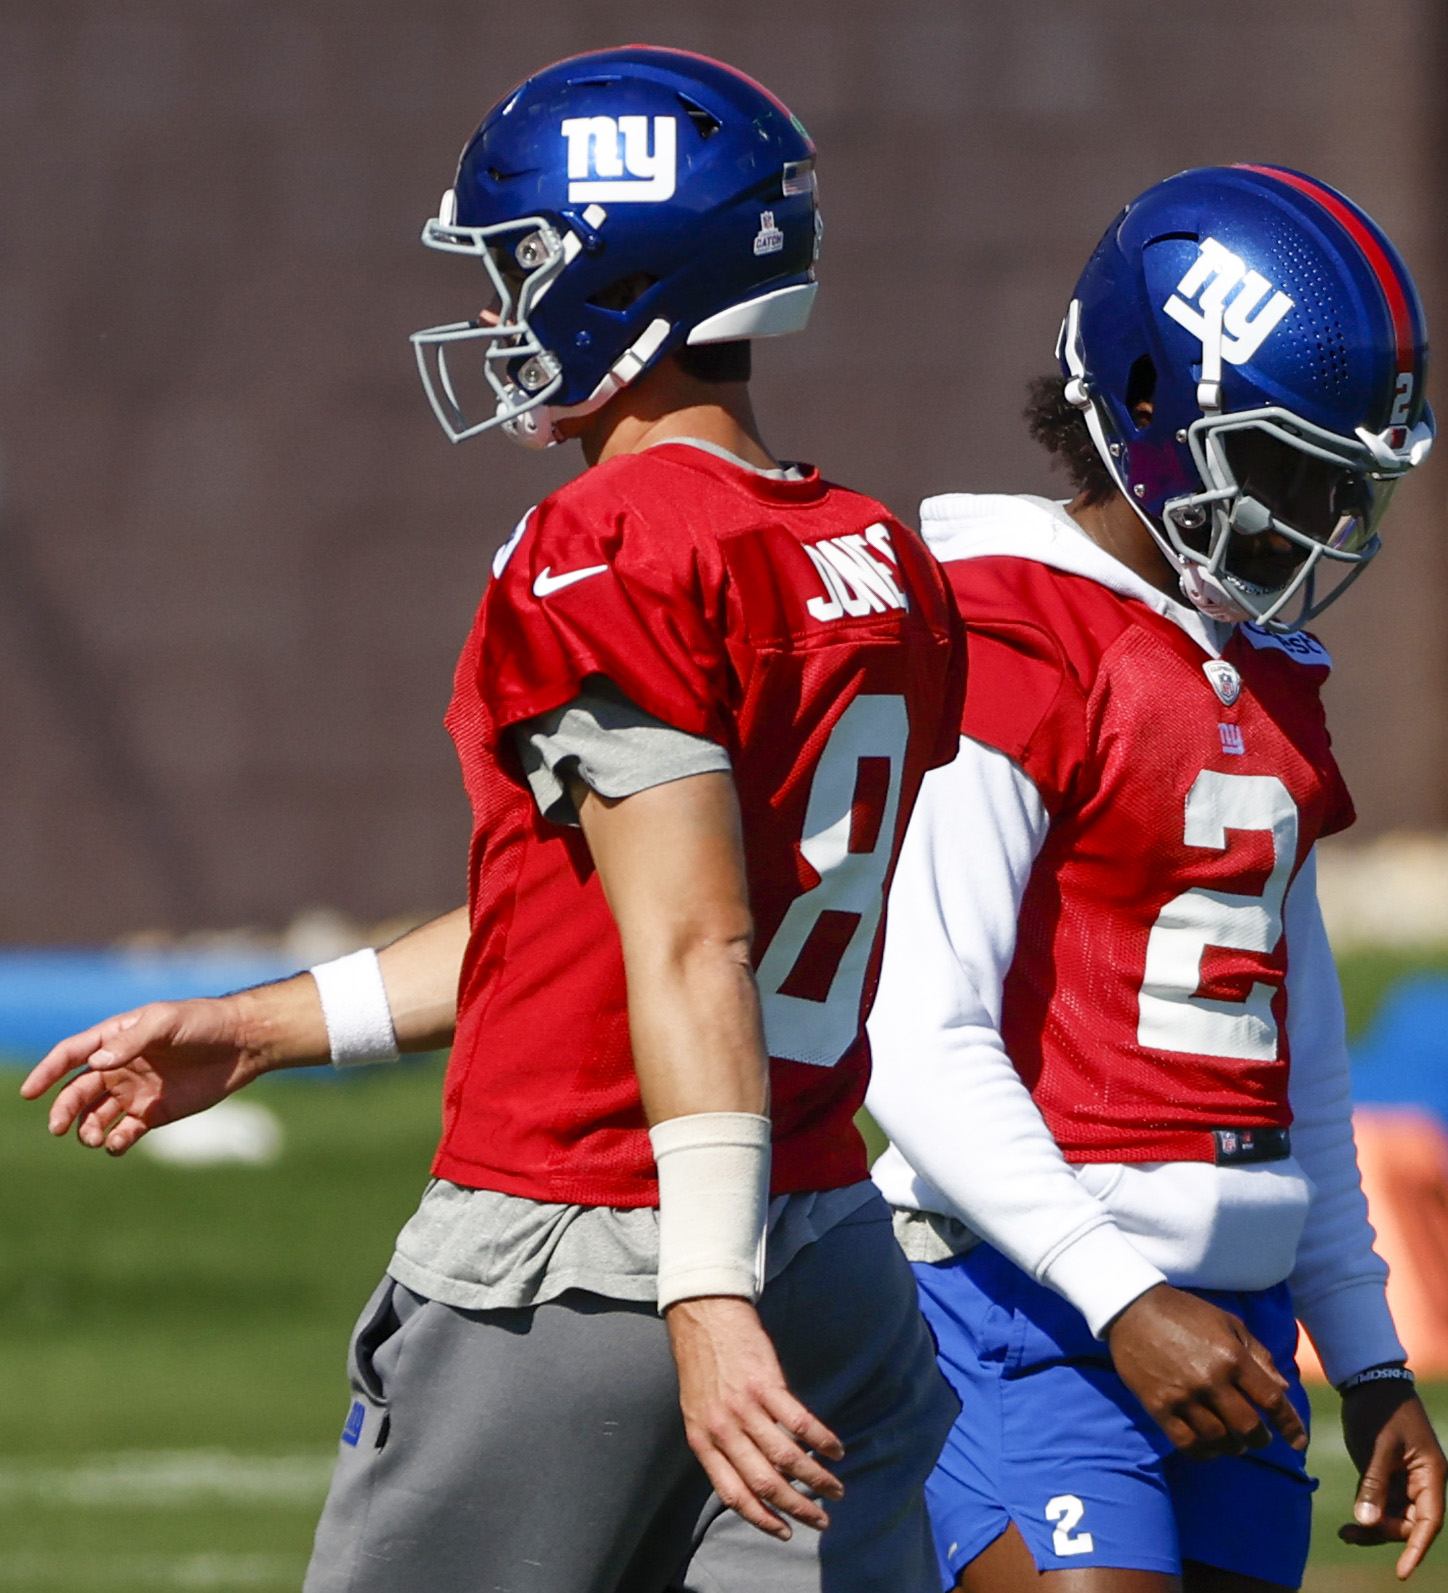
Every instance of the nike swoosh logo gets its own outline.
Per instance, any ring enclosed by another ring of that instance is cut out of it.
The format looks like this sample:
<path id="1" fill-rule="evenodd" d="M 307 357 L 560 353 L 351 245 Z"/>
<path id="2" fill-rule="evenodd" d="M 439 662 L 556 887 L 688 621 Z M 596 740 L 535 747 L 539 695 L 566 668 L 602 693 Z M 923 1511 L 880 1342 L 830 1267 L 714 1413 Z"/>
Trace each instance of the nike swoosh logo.
<path id="1" fill-rule="evenodd" d="M 545 566 L 535 579 L 532 589 L 534 596 L 541 599 L 577 582 L 606 571 L 610 567 L 606 564 L 601 564 L 553 576 L 551 572 L 551 566 Z"/>

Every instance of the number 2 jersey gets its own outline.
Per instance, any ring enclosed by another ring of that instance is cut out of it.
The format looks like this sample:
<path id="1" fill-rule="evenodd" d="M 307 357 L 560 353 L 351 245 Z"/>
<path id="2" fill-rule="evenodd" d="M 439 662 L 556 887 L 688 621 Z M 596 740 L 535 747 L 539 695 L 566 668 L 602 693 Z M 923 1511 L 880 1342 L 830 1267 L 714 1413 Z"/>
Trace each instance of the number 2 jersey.
<path id="1" fill-rule="evenodd" d="M 1060 506 L 1040 499 L 957 495 L 928 501 L 922 510 L 928 544 L 943 559 L 969 633 L 970 673 L 958 757 L 926 779 L 897 870 L 878 999 L 869 1023 L 876 1064 L 869 1105 L 893 1142 L 873 1174 L 891 1204 L 956 1217 L 1078 1308 L 1095 1331 L 1152 1283 L 1256 1291 L 1290 1278 L 1300 1313 L 1335 1377 L 1398 1352 L 1356 1169 L 1341 998 L 1315 895 L 1315 841 L 1351 823 L 1352 808 L 1331 751 L 1319 695 L 1329 658 L 1313 637 L 1218 626 L 1151 587 L 1090 540 Z M 1244 1165 L 1239 1155 L 1257 1132 L 1291 1128 L 1291 1155 Z"/>
<path id="2" fill-rule="evenodd" d="M 631 1207 L 658 1204 L 655 1171 L 632 1062 L 620 941 L 581 832 L 543 819 L 525 782 L 510 729 L 573 700 L 590 678 L 605 677 L 647 714 L 727 750 L 741 806 L 758 981 L 772 1069 L 773 1194 L 839 1187 L 866 1176 L 865 1149 L 853 1124 L 869 1075 L 868 1047 L 861 1028 L 874 983 L 885 888 L 922 775 L 955 753 L 964 670 L 959 622 L 941 573 L 920 542 L 875 501 L 825 482 L 811 469 L 792 481 L 750 471 L 700 445 L 669 442 L 592 468 L 530 512 L 500 556 L 459 664 L 448 718 L 475 819 L 470 861 L 470 926 L 435 1174 L 454 1183 L 550 1202 Z"/>

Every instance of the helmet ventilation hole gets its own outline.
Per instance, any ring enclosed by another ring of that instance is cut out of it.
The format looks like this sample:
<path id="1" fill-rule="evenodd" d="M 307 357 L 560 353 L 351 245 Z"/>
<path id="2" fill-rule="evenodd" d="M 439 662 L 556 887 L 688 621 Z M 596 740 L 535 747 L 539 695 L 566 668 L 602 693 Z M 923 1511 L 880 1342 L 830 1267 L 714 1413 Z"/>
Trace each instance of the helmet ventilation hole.
<path id="1" fill-rule="evenodd" d="M 659 280 L 645 272 L 634 272 L 607 285 L 590 296 L 587 302 L 595 307 L 616 312 L 627 311 Z"/>
<path id="2" fill-rule="evenodd" d="M 719 119 L 697 103 L 682 94 L 678 94 L 677 98 L 697 131 L 702 141 L 707 141 L 718 131 L 721 125 Z"/>

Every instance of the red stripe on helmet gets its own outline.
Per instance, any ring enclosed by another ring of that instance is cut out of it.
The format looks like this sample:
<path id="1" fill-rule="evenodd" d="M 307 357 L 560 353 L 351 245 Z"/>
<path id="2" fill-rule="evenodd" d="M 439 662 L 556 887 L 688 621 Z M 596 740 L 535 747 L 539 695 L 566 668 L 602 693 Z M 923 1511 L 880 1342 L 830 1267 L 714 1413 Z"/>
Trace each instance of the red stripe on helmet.
<path id="1" fill-rule="evenodd" d="M 1313 180 L 1286 170 L 1240 162 L 1239 167 L 1287 183 L 1315 200 L 1340 222 L 1362 251 L 1375 273 L 1386 297 L 1395 331 L 1399 372 L 1414 372 L 1416 341 L 1409 296 L 1398 274 L 1378 239 L 1356 211 L 1331 190 Z"/>

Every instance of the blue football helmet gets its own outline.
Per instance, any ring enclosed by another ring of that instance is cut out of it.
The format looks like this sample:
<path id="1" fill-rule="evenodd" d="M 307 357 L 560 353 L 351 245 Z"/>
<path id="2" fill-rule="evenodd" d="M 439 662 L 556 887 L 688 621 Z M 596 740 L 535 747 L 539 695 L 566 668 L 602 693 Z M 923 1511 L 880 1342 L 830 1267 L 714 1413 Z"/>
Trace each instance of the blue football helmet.
<path id="1" fill-rule="evenodd" d="M 1080 278 L 1057 346 L 1068 400 L 1082 409 L 1100 458 L 1179 573 L 1186 597 L 1213 618 L 1256 623 L 1278 633 L 1301 628 L 1343 591 L 1379 549 L 1378 528 L 1397 482 L 1429 453 L 1435 427 L 1424 397 L 1427 345 L 1423 313 L 1412 279 L 1393 245 L 1365 213 L 1330 187 L 1292 170 L 1244 165 L 1186 171 L 1149 189 L 1113 222 Z"/>
<path id="2" fill-rule="evenodd" d="M 576 56 L 527 79 L 488 114 L 462 153 L 456 180 L 421 236 L 427 247 L 477 258 L 486 269 L 496 308 L 487 316 L 417 332 L 412 338 L 425 389 L 443 429 L 454 442 L 499 425 L 517 440 L 538 448 L 557 442 L 556 421 L 592 412 L 677 346 L 765 337 L 803 329 L 813 303 L 819 231 L 813 144 L 796 118 L 758 83 L 720 62 L 679 50 L 634 46 Z M 492 413 L 466 415 L 450 360 L 463 351 L 479 357 Z"/>

